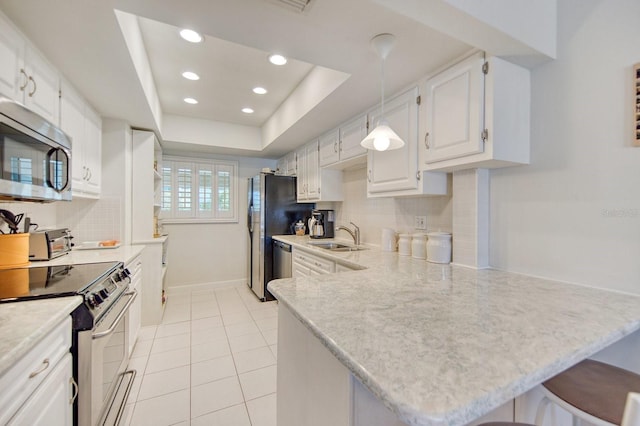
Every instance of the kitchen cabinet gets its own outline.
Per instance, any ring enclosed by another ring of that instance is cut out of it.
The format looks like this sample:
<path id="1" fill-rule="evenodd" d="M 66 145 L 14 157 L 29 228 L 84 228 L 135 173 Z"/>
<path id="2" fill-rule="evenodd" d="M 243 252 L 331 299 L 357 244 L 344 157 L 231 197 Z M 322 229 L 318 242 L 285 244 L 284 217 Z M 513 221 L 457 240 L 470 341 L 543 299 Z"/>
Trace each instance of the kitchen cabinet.
<path id="1" fill-rule="evenodd" d="M 71 354 L 69 352 L 71 344 L 71 317 L 67 316 L 64 320 L 57 325 L 54 329 L 0 378 L 0 424 L 25 425 L 73 425 L 73 399 L 75 395 L 73 391 L 77 391 L 73 379 Z"/>
<path id="2" fill-rule="evenodd" d="M 59 74 L 33 46 L 15 27 L 7 17 L 0 13 L 0 66 L 0 92 L 23 104 L 56 125 L 60 123 L 60 81 Z"/>
<path id="3" fill-rule="evenodd" d="M 304 250 L 295 247 L 291 249 L 293 250 L 292 260 L 292 276 L 295 277 L 307 276 L 331 273 L 335 272 L 335 262 L 329 259 L 316 255 Z"/>
<path id="4" fill-rule="evenodd" d="M 320 166 L 325 167 L 330 166 L 340 168 L 348 167 L 358 162 L 353 159 L 362 159 L 365 163 L 367 150 L 359 144 L 366 137 L 367 131 L 367 115 L 365 114 L 349 121 L 338 128 L 328 133 L 319 139 L 320 149 Z"/>
<path id="5" fill-rule="evenodd" d="M 297 198 L 298 202 L 320 201 L 342 201 L 343 197 L 342 186 L 342 172 L 338 170 L 321 169 L 319 161 L 319 140 L 314 140 L 296 151 L 297 163 Z"/>
<path id="6" fill-rule="evenodd" d="M 142 309 L 143 287 L 142 283 L 143 273 L 142 255 L 138 255 L 124 266 L 131 272 L 131 277 L 130 290 L 137 291 L 137 296 L 130 308 L 129 313 L 129 321 L 126 322 L 128 342 L 128 356 L 131 357 L 141 326 Z"/>
<path id="7" fill-rule="evenodd" d="M 101 118 L 67 82 L 63 82 L 63 87 L 61 101 L 61 129 L 71 137 L 72 145 L 72 184 L 73 196 L 88 198 L 99 198 L 101 191 L 101 171 L 102 143 Z"/>
<path id="8" fill-rule="evenodd" d="M 297 173 L 297 159 L 296 152 L 292 151 L 278 160 L 277 167 L 277 173 L 281 175 L 290 176 L 295 176 Z"/>
<path id="9" fill-rule="evenodd" d="M 472 168 L 495 168 L 529 163 L 530 74 L 528 70 L 495 57 L 489 57 L 486 61 L 483 53 L 478 53 L 452 66 L 425 81 L 423 85 L 425 104 L 421 118 L 420 159 L 422 169 L 451 171 Z"/>
<path id="10" fill-rule="evenodd" d="M 67 353 L 60 362 L 56 365 L 43 382 L 10 421 L 7 425 L 14 426 L 28 425 L 33 426 L 73 426 L 73 399 L 72 394 L 78 390 L 73 386 L 72 359 L 71 353 Z"/>
<path id="11" fill-rule="evenodd" d="M 388 121 L 389 125 L 400 137 L 406 143 L 402 148 L 389 151 L 369 151 L 367 161 L 367 191 L 368 197 L 380 197 L 414 195 L 445 195 L 447 191 L 447 178 L 445 173 L 422 173 L 418 167 L 418 138 L 419 90 L 416 86 L 390 99 L 385 105 L 384 118 Z M 376 126 L 381 116 L 382 110 L 377 108 L 369 114 L 369 126 Z"/>

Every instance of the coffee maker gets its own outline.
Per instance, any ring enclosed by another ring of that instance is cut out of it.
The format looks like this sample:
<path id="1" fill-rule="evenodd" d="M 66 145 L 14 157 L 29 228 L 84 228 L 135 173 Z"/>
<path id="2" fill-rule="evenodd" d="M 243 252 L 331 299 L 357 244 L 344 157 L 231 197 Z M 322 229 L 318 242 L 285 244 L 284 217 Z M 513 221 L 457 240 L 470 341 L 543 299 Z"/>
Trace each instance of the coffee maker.
<path id="1" fill-rule="evenodd" d="M 334 238 L 335 214 L 334 210 L 322 210 L 314 209 L 309 220 L 309 236 L 312 238 Z"/>

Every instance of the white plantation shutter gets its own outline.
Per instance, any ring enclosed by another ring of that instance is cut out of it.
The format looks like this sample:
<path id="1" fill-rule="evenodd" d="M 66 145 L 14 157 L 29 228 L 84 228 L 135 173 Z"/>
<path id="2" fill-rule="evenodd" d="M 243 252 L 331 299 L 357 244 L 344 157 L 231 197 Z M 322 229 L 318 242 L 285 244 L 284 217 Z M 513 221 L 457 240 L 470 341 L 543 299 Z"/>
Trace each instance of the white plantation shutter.
<path id="1" fill-rule="evenodd" d="M 166 223 L 207 222 L 237 222 L 237 162 L 214 160 L 197 160 L 174 157 L 163 157 L 162 219 Z"/>

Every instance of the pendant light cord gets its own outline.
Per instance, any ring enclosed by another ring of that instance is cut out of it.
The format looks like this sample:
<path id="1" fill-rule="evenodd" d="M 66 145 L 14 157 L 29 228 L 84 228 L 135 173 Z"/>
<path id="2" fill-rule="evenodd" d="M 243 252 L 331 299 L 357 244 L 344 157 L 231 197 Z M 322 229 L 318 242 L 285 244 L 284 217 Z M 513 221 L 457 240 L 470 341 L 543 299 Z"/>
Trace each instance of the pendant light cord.
<path id="1" fill-rule="evenodd" d="M 381 117 L 379 121 L 384 121 L 384 70 L 385 58 L 382 58 L 381 63 Z"/>

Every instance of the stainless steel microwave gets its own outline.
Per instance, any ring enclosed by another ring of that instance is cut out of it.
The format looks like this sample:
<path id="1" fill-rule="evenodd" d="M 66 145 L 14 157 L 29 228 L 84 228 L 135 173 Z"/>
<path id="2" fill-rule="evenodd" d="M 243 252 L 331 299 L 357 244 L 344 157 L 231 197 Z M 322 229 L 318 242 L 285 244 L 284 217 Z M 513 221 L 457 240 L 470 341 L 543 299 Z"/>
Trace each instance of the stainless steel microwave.
<path id="1" fill-rule="evenodd" d="M 42 117 L 9 98 L 0 95 L 0 200 L 34 201 L 45 202 L 64 200 L 71 201 L 71 139 L 60 129 Z"/>

